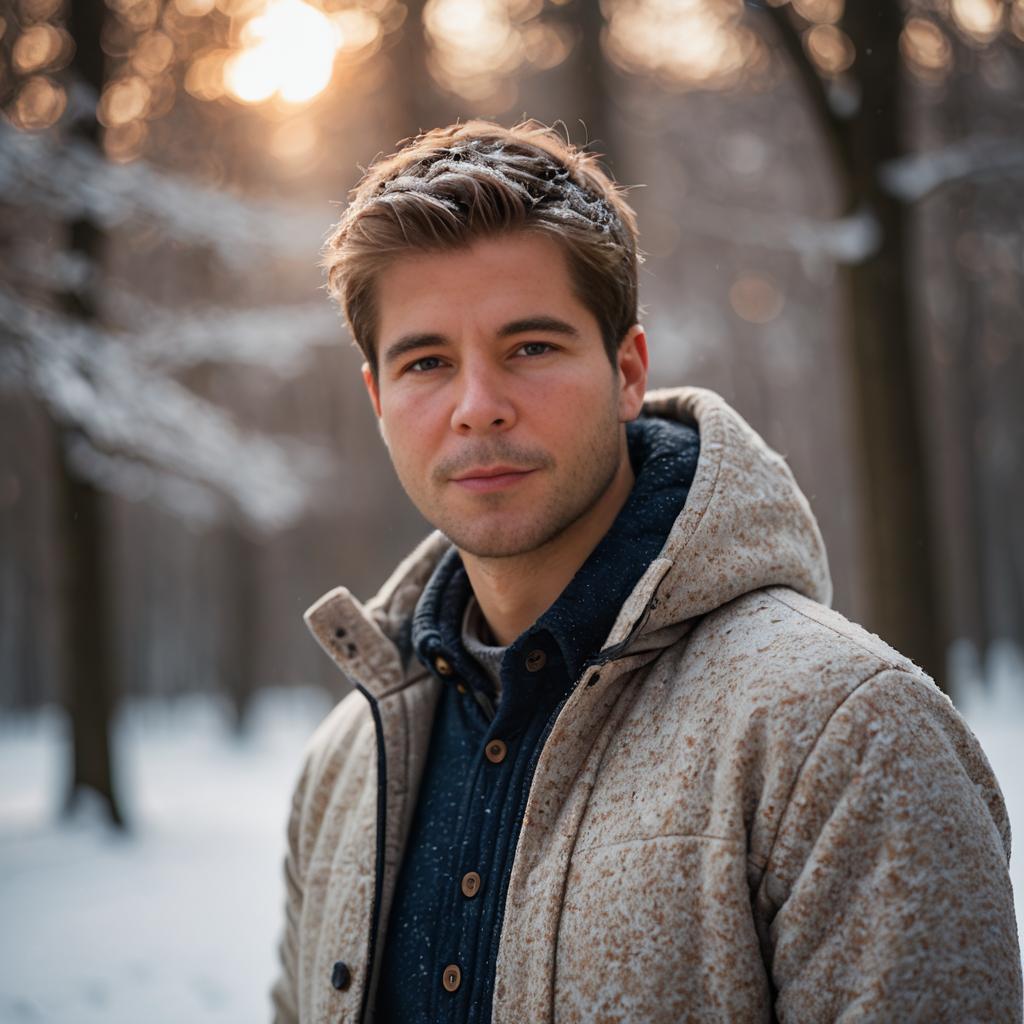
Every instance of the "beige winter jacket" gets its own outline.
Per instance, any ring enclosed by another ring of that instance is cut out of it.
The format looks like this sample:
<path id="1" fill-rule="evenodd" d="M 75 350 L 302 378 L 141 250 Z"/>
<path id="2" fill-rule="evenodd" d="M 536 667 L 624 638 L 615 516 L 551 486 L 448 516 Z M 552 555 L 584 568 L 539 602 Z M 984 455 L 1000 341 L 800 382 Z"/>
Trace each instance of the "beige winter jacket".
<path id="1" fill-rule="evenodd" d="M 646 413 L 699 424 L 701 448 L 695 480 L 664 548 L 624 604 L 604 647 L 614 659 L 586 670 L 558 718 L 537 764 L 509 885 L 494 988 L 493 1021 L 503 1024 L 718 1021 L 1020 1022 L 1020 959 L 1007 865 L 1011 838 L 1003 801 L 985 756 L 948 699 L 906 658 L 827 607 L 831 587 L 820 532 L 786 465 L 717 395 L 684 388 L 650 395 Z M 321 645 L 359 689 L 341 701 L 312 737 L 294 799 L 286 864 L 287 906 L 280 976 L 272 993 L 278 1021 L 338 1024 L 372 1019 L 372 981 L 424 759 L 439 684 L 412 658 L 404 662 L 395 643 L 447 541 L 435 534 L 402 564 L 377 597 L 364 607 L 343 587 L 326 594 L 306 615 Z"/>

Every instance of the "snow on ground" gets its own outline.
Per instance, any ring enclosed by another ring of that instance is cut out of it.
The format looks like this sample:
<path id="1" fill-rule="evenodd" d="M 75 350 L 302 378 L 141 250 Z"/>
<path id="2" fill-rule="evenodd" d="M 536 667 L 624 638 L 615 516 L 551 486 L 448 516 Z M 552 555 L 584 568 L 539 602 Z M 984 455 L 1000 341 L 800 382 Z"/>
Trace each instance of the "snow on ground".
<path id="1" fill-rule="evenodd" d="M 63 718 L 55 708 L 27 717 L 7 716 L 0 726 L 0 1016 L 1 1024 L 253 1024 L 270 1019 L 269 988 L 276 973 L 276 945 L 281 919 L 284 825 L 303 743 L 329 706 L 320 692 L 289 689 L 264 692 L 257 701 L 251 734 L 238 741 L 225 732 L 221 706 L 207 697 L 130 705 L 120 717 L 117 732 L 120 775 L 127 785 L 124 802 L 134 826 L 128 837 L 111 836 L 88 809 L 70 824 L 56 824 L 56 802 L 65 770 L 66 745 Z M 1019 679 L 986 693 L 974 690 L 963 706 L 1000 779 L 1016 834 L 1024 838 L 1024 701 Z M 1019 921 L 1024 921 L 1024 859 L 1018 844 L 1011 867 Z"/>
<path id="2" fill-rule="evenodd" d="M 112 837 L 88 810 L 73 825 L 55 826 L 55 804 L 65 770 L 64 724 L 58 711 L 4 723 L 0 730 L 0 1016 L 2 1024 L 205 1024 L 210 1021 L 249 1024 L 270 1019 L 268 990 L 276 971 L 276 944 L 283 898 L 281 875 L 285 822 L 304 741 L 330 705 L 317 692 L 284 690 L 260 695 L 250 737 L 236 741 L 226 732 L 220 706 L 206 698 L 190 698 L 171 705 L 135 705 L 122 714 L 117 733 L 121 778 L 130 783 L 123 796 L 134 830 L 126 838 Z"/>

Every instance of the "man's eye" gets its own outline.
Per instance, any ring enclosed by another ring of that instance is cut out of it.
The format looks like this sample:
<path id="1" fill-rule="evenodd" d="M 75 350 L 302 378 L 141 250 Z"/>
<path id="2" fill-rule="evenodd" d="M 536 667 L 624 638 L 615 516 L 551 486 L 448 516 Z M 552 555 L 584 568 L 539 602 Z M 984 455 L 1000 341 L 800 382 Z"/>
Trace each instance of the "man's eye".
<path id="1" fill-rule="evenodd" d="M 435 356 L 428 356 L 415 361 L 408 366 L 407 370 L 411 372 L 424 372 L 438 368 L 441 364 L 440 358 Z"/>
<path id="2" fill-rule="evenodd" d="M 531 342 L 520 345 L 520 350 L 524 355 L 531 356 L 541 355 L 553 350 L 554 346 L 548 343 L 538 342 Z"/>

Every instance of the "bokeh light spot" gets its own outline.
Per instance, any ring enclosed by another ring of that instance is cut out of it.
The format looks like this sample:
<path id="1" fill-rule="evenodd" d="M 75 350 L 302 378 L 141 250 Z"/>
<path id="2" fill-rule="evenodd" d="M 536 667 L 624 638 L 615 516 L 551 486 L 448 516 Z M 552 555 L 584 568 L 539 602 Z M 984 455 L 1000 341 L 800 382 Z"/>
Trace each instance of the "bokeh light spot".
<path id="1" fill-rule="evenodd" d="M 270 145 L 271 151 L 277 159 L 287 163 L 303 163 L 316 151 L 319 140 L 319 136 L 315 125 L 309 121 L 302 121 L 288 121 L 278 126 L 271 135 Z"/>
<path id="2" fill-rule="evenodd" d="M 36 75 L 26 80 L 19 91 L 12 108 L 12 119 L 19 128 L 30 131 L 40 131 L 49 128 L 58 121 L 66 109 L 67 99 L 64 89 L 46 76 Z"/>
<path id="3" fill-rule="evenodd" d="M 607 0 L 602 6 L 609 20 L 604 43 L 610 60 L 624 71 L 637 74 L 653 74 L 667 86 L 675 88 L 728 88 L 737 84 L 743 75 L 756 65 L 759 44 L 755 35 L 740 23 L 743 15 L 742 5 L 717 5 L 698 0 Z"/>
<path id="4" fill-rule="evenodd" d="M 737 316 L 750 323 L 765 324 L 775 319 L 782 311 L 784 304 L 784 296 L 773 280 L 766 275 L 755 273 L 743 273 L 736 280 L 729 290 L 729 302 Z"/>
<path id="5" fill-rule="evenodd" d="M 18 8 L 23 24 L 39 21 L 43 22 L 48 20 L 60 13 L 63 5 L 62 0 L 20 0 Z"/>
<path id="6" fill-rule="evenodd" d="M 1011 30 L 1016 37 L 1024 42 L 1024 0 L 1015 0 L 1010 13 L 1010 26 Z"/>
<path id="7" fill-rule="evenodd" d="M 201 52 L 194 57 L 185 74 L 184 87 L 189 94 L 203 101 L 213 101 L 224 95 L 225 64 L 231 53 L 225 49 L 214 49 Z"/>
<path id="8" fill-rule="evenodd" d="M 11 56 L 13 67 L 18 73 L 25 74 L 45 69 L 58 62 L 66 49 L 65 40 L 61 32 L 51 24 L 36 24 L 27 29 L 15 40 Z"/>
<path id="9" fill-rule="evenodd" d="M 179 13 L 186 17 L 191 17 L 195 18 L 202 17 L 211 12 L 215 5 L 213 0 L 174 0 L 174 4 Z"/>
<path id="10" fill-rule="evenodd" d="M 159 18 L 161 7 L 157 0 L 107 0 L 109 6 L 116 11 L 121 21 L 135 32 L 141 32 L 153 27 Z"/>
<path id="11" fill-rule="evenodd" d="M 144 117 L 148 111 L 151 93 L 149 85 L 139 76 L 130 76 L 113 81 L 104 89 L 97 111 L 97 119 L 106 127 L 114 127 L 124 125 Z"/>
<path id="12" fill-rule="evenodd" d="M 804 40 L 807 51 L 818 68 L 827 75 L 837 75 L 851 66 L 855 58 L 856 52 L 853 44 L 848 35 L 834 25 L 823 24 L 814 26 L 805 33 Z"/>
<path id="13" fill-rule="evenodd" d="M 107 128 L 104 134 L 103 141 L 104 151 L 110 160 L 121 163 L 126 163 L 138 158 L 141 154 L 148 134 L 148 126 L 144 121 L 137 120 L 122 124 Z"/>
<path id="14" fill-rule="evenodd" d="M 573 40 L 569 31 L 564 26 L 536 23 L 526 26 L 523 36 L 525 58 L 531 65 L 539 70 L 545 70 L 556 67 L 568 57 L 573 47 Z"/>
<path id="15" fill-rule="evenodd" d="M 132 56 L 132 65 L 142 76 L 151 77 L 161 74 L 168 68 L 174 56 L 174 45 L 171 39 L 164 33 L 160 31 L 151 31 L 142 36 L 138 41 Z"/>
<path id="16" fill-rule="evenodd" d="M 842 16 L 844 7 L 844 0 L 792 0 L 792 6 L 801 17 L 814 24 L 836 24 Z"/>
<path id="17" fill-rule="evenodd" d="M 269 48 L 256 47 L 233 54 L 224 65 L 224 80 L 227 88 L 235 98 L 247 103 L 256 103 L 268 100 L 277 89 L 277 77 L 275 71 L 273 56 Z"/>
<path id="18" fill-rule="evenodd" d="M 332 76 L 335 56 L 341 42 L 336 24 L 320 11 L 300 0 L 273 0 L 262 11 L 247 21 L 241 30 L 240 38 L 244 48 L 231 56 L 224 66 L 224 82 L 228 92 L 243 102 L 256 103 L 264 101 L 276 94 L 288 103 L 308 102 L 326 88 Z"/>
<path id="19" fill-rule="evenodd" d="M 340 51 L 348 57 L 364 58 L 373 54 L 379 49 L 383 34 L 380 19 L 370 11 L 359 8 L 348 8 L 331 14 L 330 17 L 336 28 Z"/>
<path id="20" fill-rule="evenodd" d="M 950 8 L 955 24 L 970 39 L 979 43 L 989 43 L 1001 30 L 1004 6 L 1001 0 L 951 0 Z"/>
<path id="21" fill-rule="evenodd" d="M 936 83 L 942 81 L 952 66 L 953 53 L 950 42 L 938 25 L 928 19 L 917 17 L 908 18 L 900 37 L 900 47 L 901 53 L 911 71 L 920 79 Z"/>

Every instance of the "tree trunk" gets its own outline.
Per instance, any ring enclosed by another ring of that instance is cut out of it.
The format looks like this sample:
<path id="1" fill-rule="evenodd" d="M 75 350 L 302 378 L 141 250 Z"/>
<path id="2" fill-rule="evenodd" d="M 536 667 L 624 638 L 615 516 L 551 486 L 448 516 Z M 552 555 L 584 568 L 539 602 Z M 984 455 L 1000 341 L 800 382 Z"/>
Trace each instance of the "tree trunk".
<path id="1" fill-rule="evenodd" d="M 574 0 L 568 6 L 556 9 L 578 33 L 573 59 L 578 70 L 573 77 L 576 94 L 571 108 L 575 111 L 584 132 L 583 141 L 596 151 L 604 155 L 606 164 L 614 171 L 615 143 L 610 121 L 611 101 L 608 85 L 609 67 L 602 48 L 602 35 L 605 25 L 600 5 L 594 0 Z M 579 123 L 568 125 L 572 137 L 576 142 L 581 127 Z"/>
<path id="2" fill-rule="evenodd" d="M 423 24 L 423 13 L 426 0 L 405 0 L 406 15 L 388 55 L 395 75 L 390 87 L 396 100 L 397 130 L 402 137 L 416 135 L 446 122 L 437 120 L 440 107 L 437 87 L 430 76 L 426 61 L 428 46 Z"/>
<path id="3" fill-rule="evenodd" d="M 65 639 L 64 685 L 65 705 L 70 720 L 72 745 L 71 773 L 64 802 L 64 813 L 72 812 L 86 787 L 98 793 L 111 823 L 121 828 L 125 824 L 115 789 L 110 737 L 114 700 L 110 594 L 108 584 L 109 549 L 103 495 L 91 483 L 77 477 L 69 462 L 69 451 L 80 431 L 74 424 L 57 424 L 55 430 L 58 512 L 62 530 L 65 582 L 63 620 Z M 76 2 L 70 6 L 69 27 L 77 45 L 73 69 L 98 95 L 102 91 L 104 58 L 100 40 L 105 8 L 99 2 Z M 69 250 L 73 256 L 85 258 L 94 269 L 101 264 L 106 237 L 94 224 L 83 220 L 69 224 Z M 80 290 L 59 295 L 60 304 L 68 314 L 89 322 L 97 319 L 96 273 L 90 282 Z M 99 128 L 95 118 L 81 119 L 73 130 L 92 145 L 98 144 Z"/>
<path id="4" fill-rule="evenodd" d="M 242 525 L 233 523 L 225 529 L 223 546 L 226 554 L 227 587 L 231 607 L 225 618 L 226 635 L 220 647 L 225 662 L 222 666 L 221 678 L 232 704 L 234 733 L 240 737 L 248 731 L 252 698 L 258 685 L 258 653 L 261 603 L 260 599 L 259 548 L 245 533 Z"/>
<path id="5" fill-rule="evenodd" d="M 904 20 L 900 4 L 847 4 L 842 26 L 854 43 L 857 55 L 849 74 L 859 93 L 856 110 L 848 117 L 838 113 L 830 101 L 829 90 L 806 53 L 788 7 L 767 7 L 762 9 L 774 23 L 833 156 L 843 198 L 843 215 L 866 212 L 876 220 L 881 240 L 874 252 L 844 271 L 850 305 L 847 338 L 859 468 L 865 504 L 863 549 L 870 608 L 865 624 L 931 674 L 944 687 L 947 634 L 933 558 L 937 519 L 929 487 L 919 386 L 912 336 L 907 206 L 881 189 L 878 172 L 885 163 L 901 155 L 905 87 L 898 44 Z"/>
<path id="6" fill-rule="evenodd" d="M 991 576 L 994 556 L 986 528 L 990 498 L 978 451 L 976 426 L 981 423 L 987 400 L 983 370 L 977 349 L 977 337 L 985 311 L 981 289 L 974 272 L 958 266 L 955 257 L 950 257 L 953 267 L 946 270 L 938 286 L 951 289 L 953 316 L 945 318 L 942 329 L 950 362 L 944 369 L 943 407 L 950 416 L 950 427 L 945 438 L 943 470 L 949 481 L 947 488 L 951 510 L 952 568 L 958 571 L 947 576 L 951 590 L 947 613 L 957 629 L 951 629 L 951 639 L 968 638 L 983 665 L 992 640 L 989 596 L 985 583 Z M 978 73 L 976 50 L 960 44 L 954 57 L 959 76 L 942 107 L 946 115 L 943 136 L 952 140 L 968 137 L 975 103 L 969 87 Z M 960 229 L 959 217 L 966 213 L 969 224 L 978 222 L 977 185 L 967 181 L 952 188 L 944 199 L 944 227 L 947 234 L 947 253 L 954 249 Z"/>
<path id="7" fill-rule="evenodd" d="M 915 360 L 910 295 L 911 267 L 906 204 L 880 190 L 880 167 L 902 154 L 905 80 L 898 46 L 904 18 L 899 4 L 850 4 L 843 24 L 858 52 L 853 70 L 860 92 L 859 108 L 850 123 L 851 178 L 858 207 L 872 212 L 881 230 L 881 244 L 869 258 L 847 269 L 851 307 L 850 349 L 866 503 L 865 554 L 873 614 L 867 624 L 944 685 L 947 636 L 933 557 L 937 518 L 930 488 L 921 399 L 921 374 Z"/>

